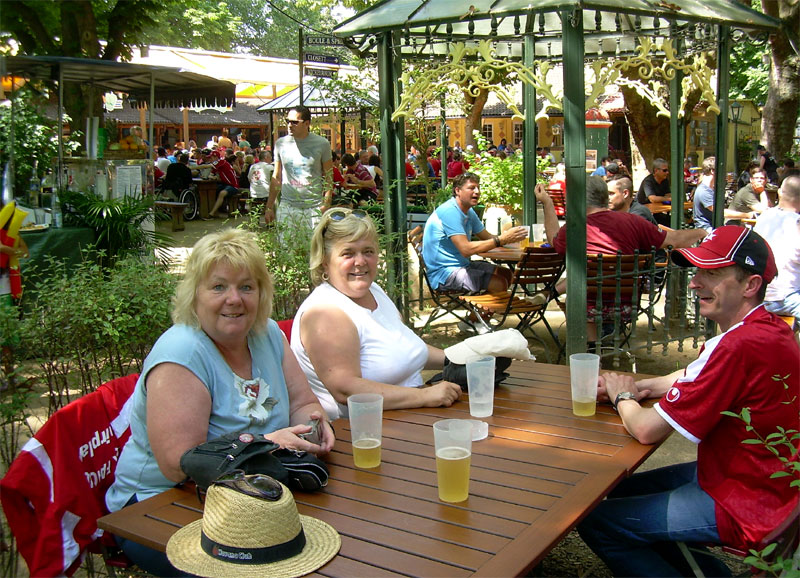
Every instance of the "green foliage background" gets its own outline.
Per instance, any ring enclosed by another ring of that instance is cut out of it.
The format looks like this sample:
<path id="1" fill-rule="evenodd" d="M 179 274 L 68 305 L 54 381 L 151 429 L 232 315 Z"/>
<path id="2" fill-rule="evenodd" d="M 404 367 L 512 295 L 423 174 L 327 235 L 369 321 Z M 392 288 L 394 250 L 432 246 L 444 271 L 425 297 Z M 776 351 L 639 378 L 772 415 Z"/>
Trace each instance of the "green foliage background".
<path id="1" fill-rule="evenodd" d="M 38 162 L 37 178 L 41 178 L 50 166 L 51 159 L 57 156 L 58 149 L 57 128 L 56 123 L 44 117 L 38 110 L 38 105 L 43 104 L 43 98 L 30 88 L 23 87 L 14 102 L 13 110 L 14 116 L 13 142 L 15 161 L 14 179 L 15 187 L 15 195 L 21 195 L 26 191 L 33 172 L 34 161 Z M 0 170 L 4 175 L 6 164 L 10 158 L 12 133 L 11 128 L 12 106 L 0 106 L 0 124 L 3 128 L 0 133 Z"/>

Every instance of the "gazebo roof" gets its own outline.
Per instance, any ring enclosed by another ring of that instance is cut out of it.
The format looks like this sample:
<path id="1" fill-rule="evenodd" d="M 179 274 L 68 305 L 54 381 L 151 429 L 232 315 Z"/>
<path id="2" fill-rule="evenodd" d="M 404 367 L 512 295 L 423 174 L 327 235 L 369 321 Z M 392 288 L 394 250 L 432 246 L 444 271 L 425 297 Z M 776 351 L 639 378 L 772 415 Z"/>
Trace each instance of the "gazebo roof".
<path id="1" fill-rule="evenodd" d="M 635 50 L 637 36 L 664 36 L 670 33 L 670 25 L 675 24 L 687 40 L 687 50 L 714 42 L 711 25 L 726 25 L 736 29 L 769 32 L 781 28 L 780 21 L 732 0 L 589 0 L 470 0 L 464 3 L 438 0 L 384 0 L 342 23 L 334 31 L 335 35 L 348 39 L 348 45 L 361 51 L 369 51 L 374 43 L 371 36 L 390 30 L 400 31 L 403 54 L 447 54 L 449 42 L 467 42 L 488 39 L 497 41 L 497 57 L 522 57 L 522 35 L 532 32 L 536 40 L 536 57 L 558 59 L 562 56 L 561 37 L 561 11 L 583 10 L 585 50 L 587 55 L 610 56 Z"/>
<path id="2" fill-rule="evenodd" d="M 107 91 L 124 92 L 141 106 L 150 100 L 151 81 L 155 89 L 154 107 L 235 106 L 235 84 L 178 68 L 69 57 L 45 56 L 3 56 L 3 73 L 34 79 L 58 81 L 60 70 L 65 82 L 73 82 L 93 85 Z"/>
<path id="3" fill-rule="evenodd" d="M 377 107 L 378 103 L 374 98 L 368 97 L 359 98 L 354 102 L 355 96 L 347 95 L 351 102 L 341 102 L 341 97 L 333 90 L 310 85 L 303 85 L 303 105 L 307 107 L 315 114 L 326 114 L 343 111 L 347 113 L 357 113 L 365 108 Z M 273 111 L 284 111 L 300 104 L 299 98 L 300 94 L 298 87 L 270 101 L 257 109 L 261 113 Z"/>

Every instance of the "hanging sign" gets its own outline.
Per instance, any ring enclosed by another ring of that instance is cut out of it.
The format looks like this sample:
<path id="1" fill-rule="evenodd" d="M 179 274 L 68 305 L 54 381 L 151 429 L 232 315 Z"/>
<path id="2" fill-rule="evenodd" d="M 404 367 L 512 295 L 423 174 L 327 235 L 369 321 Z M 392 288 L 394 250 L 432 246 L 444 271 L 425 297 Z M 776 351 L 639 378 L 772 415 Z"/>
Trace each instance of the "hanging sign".
<path id="1" fill-rule="evenodd" d="M 310 36 L 306 36 L 305 40 L 308 46 L 344 46 L 343 40 L 337 37 L 331 36 L 316 36 L 312 35 Z"/>
<path id="2" fill-rule="evenodd" d="M 321 63 L 323 64 L 338 65 L 340 64 L 340 58 L 338 57 L 319 54 L 309 53 L 304 53 L 304 60 L 308 62 Z"/>
<path id="3" fill-rule="evenodd" d="M 336 77 L 336 70 L 330 69 L 315 68 L 309 67 L 305 67 L 305 74 L 316 77 L 321 78 L 331 78 L 331 79 Z"/>

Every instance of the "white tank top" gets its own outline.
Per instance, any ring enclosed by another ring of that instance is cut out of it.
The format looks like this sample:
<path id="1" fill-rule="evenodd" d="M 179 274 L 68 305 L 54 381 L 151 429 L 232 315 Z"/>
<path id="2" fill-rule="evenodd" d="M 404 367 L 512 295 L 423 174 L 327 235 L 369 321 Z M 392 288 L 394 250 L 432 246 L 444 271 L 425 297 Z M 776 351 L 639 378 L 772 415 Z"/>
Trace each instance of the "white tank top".
<path id="1" fill-rule="evenodd" d="M 336 402 L 317 375 L 300 338 L 300 324 L 303 313 L 310 307 L 320 304 L 336 306 L 346 313 L 355 325 L 359 335 L 361 374 L 363 378 L 383 383 L 408 387 L 417 387 L 423 384 L 421 373 L 428 359 L 427 346 L 412 330 L 405 326 L 399 312 L 394 304 L 380 287 L 373 283 L 370 290 L 378 305 L 374 312 L 362 307 L 327 283 L 323 283 L 314 290 L 299 308 L 293 323 L 291 338 L 291 347 L 313 390 L 331 420 L 348 416 L 347 406 Z"/>

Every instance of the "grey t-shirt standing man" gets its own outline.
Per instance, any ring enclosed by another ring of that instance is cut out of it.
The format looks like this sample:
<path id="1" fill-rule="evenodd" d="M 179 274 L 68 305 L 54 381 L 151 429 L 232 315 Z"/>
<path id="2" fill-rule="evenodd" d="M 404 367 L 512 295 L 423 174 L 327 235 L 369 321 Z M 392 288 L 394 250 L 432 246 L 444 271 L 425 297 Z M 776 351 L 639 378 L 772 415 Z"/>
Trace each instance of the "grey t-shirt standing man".
<path id="1" fill-rule="evenodd" d="M 333 166 L 330 143 L 325 138 L 310 132 L 311 113 L 307 107 L 295 106 L 288 111 L 286 120 L 289 134 L 275 141 L 274 162 L 275 169 L 272 176 L 271 189 L 265 215 L 266 223 L 276 219 L 282 223 L 288 220 L 305 222 L 312 228 L 321 214 L 330 207 L 332 198 L 332 170 Z M 279 190 L 281 197 L 276 216 L 275 207 Z"/>

